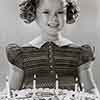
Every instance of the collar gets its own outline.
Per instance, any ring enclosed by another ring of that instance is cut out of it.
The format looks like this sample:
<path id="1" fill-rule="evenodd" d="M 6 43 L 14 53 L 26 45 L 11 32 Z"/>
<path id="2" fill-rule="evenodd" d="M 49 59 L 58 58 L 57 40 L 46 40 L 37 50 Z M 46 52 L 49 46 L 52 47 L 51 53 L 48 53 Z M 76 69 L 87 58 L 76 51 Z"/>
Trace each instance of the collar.
<path id="1" fill-rule="evenodd" d="M 28 43 L 28 45 L 30 45 L 34 47 L 40 48 L 41 46 L 47 42 L 48 41 L 42 40 L 41 35 L 39 36 Z M 68 44 L 73 44 L 73 42 L 72 41 L 68 39 L 63 37 L 59 34 L 58 39 L 57 41 L 51 41 L 54 43 L 59 46 L 70 45 Z"/>

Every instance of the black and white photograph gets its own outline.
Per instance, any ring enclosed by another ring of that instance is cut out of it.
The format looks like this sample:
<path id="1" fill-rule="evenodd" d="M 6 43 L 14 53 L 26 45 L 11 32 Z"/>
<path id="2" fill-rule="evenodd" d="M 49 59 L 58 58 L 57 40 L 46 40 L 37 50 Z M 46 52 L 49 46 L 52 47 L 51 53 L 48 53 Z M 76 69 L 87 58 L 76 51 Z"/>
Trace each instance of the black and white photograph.
<path id="1" fill-rule="evenodd" d="M 0 5 L 0 100 L 100 100 L 100 66 L 99 68 L 100 63 L 99 59 L 100 59 L 100 28 L 100 0 L 1 0 Z"/>

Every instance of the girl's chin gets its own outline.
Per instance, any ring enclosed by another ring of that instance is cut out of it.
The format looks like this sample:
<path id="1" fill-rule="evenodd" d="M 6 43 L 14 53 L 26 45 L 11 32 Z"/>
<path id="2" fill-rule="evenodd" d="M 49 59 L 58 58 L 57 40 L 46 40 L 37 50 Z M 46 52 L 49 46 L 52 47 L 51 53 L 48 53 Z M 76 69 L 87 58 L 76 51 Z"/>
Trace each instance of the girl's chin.
<path id="1" fill-rule="evenodd" d="M 59 31 L 53 31 L 51 32 L 47 32 L 48 35 L 57 35 Z"/>

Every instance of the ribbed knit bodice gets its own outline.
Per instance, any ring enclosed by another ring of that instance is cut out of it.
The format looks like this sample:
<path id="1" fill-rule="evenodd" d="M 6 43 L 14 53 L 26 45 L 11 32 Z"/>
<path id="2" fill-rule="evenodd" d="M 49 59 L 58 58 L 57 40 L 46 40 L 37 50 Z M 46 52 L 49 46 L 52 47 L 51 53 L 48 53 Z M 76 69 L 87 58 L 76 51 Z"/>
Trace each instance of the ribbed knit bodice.
<path id="1" fill-rule="evenodd" d="M 81 65 L 90 61 L 94 60 L 93 54 L 92 50 L 89 45 L 77 46 L 73 45 L 69 45 L 61 46 L 61 47 L 52 42 L 47 42 L 40 47 L 42 48 L 37 48 L 32 46 L 24 47 L 20 47 L 16 45 L 10 45 L 7 47 L 7 51 L 8 59 L 11 63 L 15 65 L 24 71 L 24 76 L 23 87 L 32 87 L 33 74 L 34 75 L 35 73 L 37 76 L 36 81 L 37 79 L 37 87 L 42 88 L 40 87 L 45 87 L 54 88 L 55 86 L 55 82 L 56 74 L 59 76 L 60 88 L 73 88 L 75 82 L 75 78 L 78 77 L 78 70 L 80 66 Z"/>

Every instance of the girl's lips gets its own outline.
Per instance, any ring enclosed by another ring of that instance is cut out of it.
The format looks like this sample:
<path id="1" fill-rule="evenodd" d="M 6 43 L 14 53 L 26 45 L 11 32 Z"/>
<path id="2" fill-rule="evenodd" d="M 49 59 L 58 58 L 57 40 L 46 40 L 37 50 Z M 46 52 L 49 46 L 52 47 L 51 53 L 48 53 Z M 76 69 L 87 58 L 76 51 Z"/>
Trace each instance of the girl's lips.
<path id="1" fill-rule="evenodd" d="M 47 25 L 51 28 L 56 28 L 60 25 L 58 24 L 49 24 Z"/>

